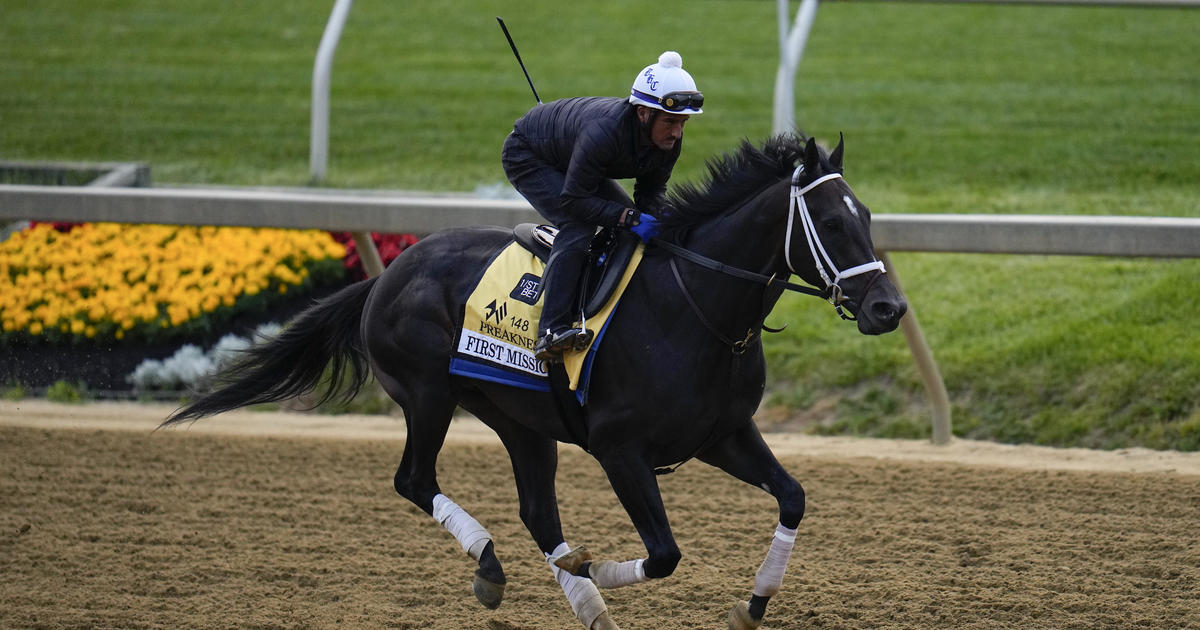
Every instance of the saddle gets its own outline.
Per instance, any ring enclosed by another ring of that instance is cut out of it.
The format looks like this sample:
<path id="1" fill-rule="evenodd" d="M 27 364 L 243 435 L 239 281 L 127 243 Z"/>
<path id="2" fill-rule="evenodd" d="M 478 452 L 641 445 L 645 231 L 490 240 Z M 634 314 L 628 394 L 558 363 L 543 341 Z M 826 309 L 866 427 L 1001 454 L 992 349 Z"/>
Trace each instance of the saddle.
<path id="1" fill-rule="evenodd" d="M 592 318 L 603 309 L 619 285 L 625 270 L 633 256 L 640 239 L 630 231 L 614 228 L 601 228 L 590 244 L 588 262 L 582 275 L 577 295 L 585 317 Z M 513 231 L 514 240 L 544 263 L 548 261 L 553 243 L 558 231 L 554 226 L 525 223 L 516 226 Z"/>
<path id="2" fill-rule="evenodd" d="M 552 367 L 534 356 L 536 327 L 541 310 L 541 280 L 556 230 L 552 227 L 523 224 L 515 228 L 513 241 L 503 246 L 490 261 L 464 303 L 462 326 L 456 337 L 449 368 L 452 374 L 538 391 L 553 392 L 561 401 L 564 417 L 575 418 L 586 401 L 594 353 L 602 339 L 608 323 L 642 258 L 641 240 L 626 230 L 601 230 L 591 245 L 586 269 L 581 278 L 589 324 L 597 332 L 586 348 L 565 353 L 563 362 Z M 573 436 L 580 444 L 586 444 L 580 419 L 567 421 Z"/>

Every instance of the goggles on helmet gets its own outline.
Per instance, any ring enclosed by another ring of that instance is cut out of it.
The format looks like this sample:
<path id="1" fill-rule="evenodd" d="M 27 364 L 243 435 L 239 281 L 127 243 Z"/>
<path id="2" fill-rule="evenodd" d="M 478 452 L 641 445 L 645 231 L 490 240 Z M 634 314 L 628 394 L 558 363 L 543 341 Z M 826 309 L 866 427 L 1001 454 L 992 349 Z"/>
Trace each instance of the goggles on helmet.
<path id="1" fill-rule="evenodd" d="M 669 93 L 661 97 L 636 90 L 632 90 L 633 95 L 642 100 L 660 105 L 665 110 L 669 112 L 681 112 L 687 109 L 698 110 L 702 108 L 704 97 L 700 91 L 678 91 Z"/>

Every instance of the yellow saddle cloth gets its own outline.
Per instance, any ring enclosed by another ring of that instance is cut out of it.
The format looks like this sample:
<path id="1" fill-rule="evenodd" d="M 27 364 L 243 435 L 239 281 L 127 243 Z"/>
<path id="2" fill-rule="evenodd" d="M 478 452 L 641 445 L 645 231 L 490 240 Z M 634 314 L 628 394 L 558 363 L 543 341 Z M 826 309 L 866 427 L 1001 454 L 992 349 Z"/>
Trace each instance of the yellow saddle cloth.
<path id="1" fill-rule="evenodd" d="M 450 365 L 450 373 L 541 391 L 550 391 L 547 363 L 534 358 L 533 349 L 537 339 L 537 327 L 543 304 L 541 278 L 546 266 L 540 259 L 515 242 L 502 249 L 493 259 L 465 305 L 463 324 Z M 564 354 L 564 367 L 569 378 L 570 387 L 582 401 L 591 364 L 590 359 L 601 340 L 608 321 L 642 258 L 644 245 L 639 244 L 612 295 L 599 312 L 586 322 L 586 327 L 597 332 L 587 348 Z"/>

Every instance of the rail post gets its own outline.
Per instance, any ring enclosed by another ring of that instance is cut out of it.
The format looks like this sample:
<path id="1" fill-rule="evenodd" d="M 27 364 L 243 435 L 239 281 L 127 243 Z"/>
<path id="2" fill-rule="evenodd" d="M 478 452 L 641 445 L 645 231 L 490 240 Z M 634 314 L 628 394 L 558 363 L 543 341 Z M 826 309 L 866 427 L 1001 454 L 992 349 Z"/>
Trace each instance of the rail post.
<path id="1" fill-rule="evenodd" d="M 787 25 L 788 0 L 777 0 L 777 5 L 780 51 L 780 62 L 777 72 L 774 98 L 773 133 L 777 134 L 795 131 L 794 101 L 795 97 L 795 75 L 817 12 L 818 0 L 803 0 L 797 11 L 794 25 L 789 32 Z"/>
<path id="2" fill-rule="evenodd" d="M 951 408 L 947 391 L 941 373 L 920 327 L 911 300 L 908 311 L 901 320 L 900 325 L 926 390 L 932 410 L 932 443 L 939 445 L 949 444 L 951 437 Z M 903 288 L 894 264 L 886 251 L 878 251 L 879 257 L 886 267 L 888 275 L 895 286 L 904 294 Z"/>
<path id="3" fill-rule="evenodd" d="M 333 60 L 342 31 L 354 0 L 337 0 L 320 42 L 314 63 L 312 90 L 312 104 L 310 138 L 310 172 L 313 183 L 323 183 L 327 171 L 329 123 L 330 80 Z M 357 231 L 351 233 L 366 273 L 372 277 L 381 274 L 384 268 L 381 258 L 369 232 Z"/>

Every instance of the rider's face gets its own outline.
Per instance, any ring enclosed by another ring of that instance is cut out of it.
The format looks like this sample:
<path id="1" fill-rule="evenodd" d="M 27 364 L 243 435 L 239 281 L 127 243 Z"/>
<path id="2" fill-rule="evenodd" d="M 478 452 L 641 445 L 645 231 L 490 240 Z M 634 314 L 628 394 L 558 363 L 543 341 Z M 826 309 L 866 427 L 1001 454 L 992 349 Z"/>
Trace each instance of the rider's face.
<path id="1" fill-rule="evenodd" d="M 658 111 L 651 125 L 649 132 L 651 142 L 659 149 L 665 151 L 671 151 L 682 138 L 684 126 L 691 116 L 684 114 L 675 114 Z M 649 108 L 641 107 L 638 112 L 643 122 L 650 118 L 651 112 L 656 111 Z"/>

